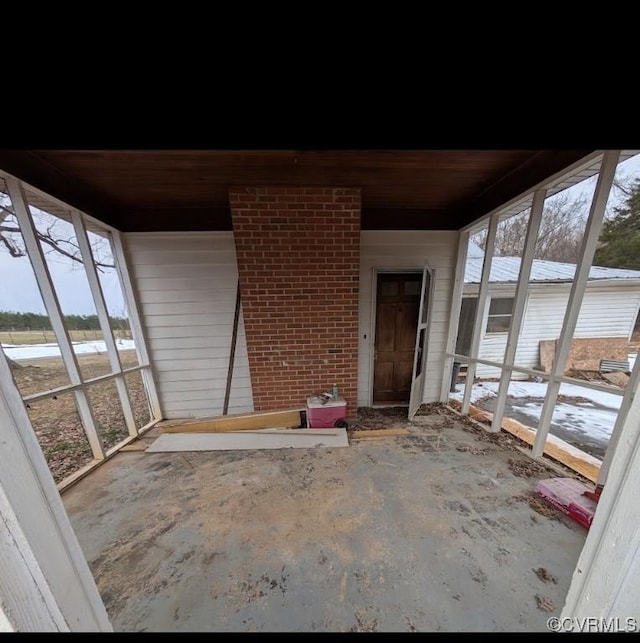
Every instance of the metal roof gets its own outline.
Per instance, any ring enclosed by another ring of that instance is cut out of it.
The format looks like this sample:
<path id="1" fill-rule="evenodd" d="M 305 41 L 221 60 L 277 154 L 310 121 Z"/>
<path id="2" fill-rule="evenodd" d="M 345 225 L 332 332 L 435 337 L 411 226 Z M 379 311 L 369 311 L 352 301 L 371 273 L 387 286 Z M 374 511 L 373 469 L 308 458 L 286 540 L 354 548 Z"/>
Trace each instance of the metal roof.
<path id="1" fill-rule="evenodd" d="M 530 282 L 572 282 L 576 268 L 576 264 L 539 260 L 533 260 Z M 493 257 L 490 276 L 490 282 L 508 283 L 517 283 L 521 259 L 517 257 Z M 589 275 L 589 281 L 600 280 L 640 279 L 640 271 L 596 266 L 592 266 Z M 465 283 L 479 283 L 481 280 L 483 257 L 469 256 L 466 261 L 465 272 Z"/>

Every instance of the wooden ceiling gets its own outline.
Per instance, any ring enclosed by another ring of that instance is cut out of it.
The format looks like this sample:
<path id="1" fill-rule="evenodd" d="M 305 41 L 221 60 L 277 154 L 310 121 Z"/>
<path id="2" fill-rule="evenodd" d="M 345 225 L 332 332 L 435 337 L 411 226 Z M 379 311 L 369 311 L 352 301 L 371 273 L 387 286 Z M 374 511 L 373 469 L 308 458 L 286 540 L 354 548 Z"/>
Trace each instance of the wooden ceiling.
<path id="1" fill-rule="evenodd" d="M 523 192 L 590 153 L 586 150 L 0 150 L 0 168 L 81 210 L 123 231 L 198 230 L 232 229 L 227 197 L 230 186 L 300 185 L 309 186 L 361 187 L 362 191 L 362 229 L 458 229 Z"/>

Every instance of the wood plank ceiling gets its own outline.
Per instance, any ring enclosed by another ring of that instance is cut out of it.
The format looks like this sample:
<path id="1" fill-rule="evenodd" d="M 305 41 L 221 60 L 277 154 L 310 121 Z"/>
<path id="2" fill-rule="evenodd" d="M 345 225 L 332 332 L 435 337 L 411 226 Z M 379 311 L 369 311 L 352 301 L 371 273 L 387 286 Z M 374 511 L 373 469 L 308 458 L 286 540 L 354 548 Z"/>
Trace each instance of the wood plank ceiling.
<path id="1" fill-rule="evenodd" d="M 228 230 L 231 226 L 227 194 L 230 186 L 253 185 L 360 187 L 362 191 L 362 229 L 458 229 L 590 153 L 586 150 L 0 150 L 0 168 L 83 211 L 123 231 Z"/>

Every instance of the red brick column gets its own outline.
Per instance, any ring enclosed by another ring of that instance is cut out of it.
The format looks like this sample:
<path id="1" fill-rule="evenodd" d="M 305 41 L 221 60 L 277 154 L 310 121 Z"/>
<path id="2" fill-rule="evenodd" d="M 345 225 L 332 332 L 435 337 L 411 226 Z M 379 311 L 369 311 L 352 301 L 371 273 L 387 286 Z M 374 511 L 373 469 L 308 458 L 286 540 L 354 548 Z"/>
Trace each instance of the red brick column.
<path id="1" fill-rule="evenodd" d="M 255 410 L 264 410 L 303 406 L 308 394 L 329 390 L 334 382 L 338 384 L 340 395 L 347 399 L 349 416 L 356 411 L 357 375 L 360 212 L 360 189 L 347 188 L 241 187 L 229 191 Z"/>

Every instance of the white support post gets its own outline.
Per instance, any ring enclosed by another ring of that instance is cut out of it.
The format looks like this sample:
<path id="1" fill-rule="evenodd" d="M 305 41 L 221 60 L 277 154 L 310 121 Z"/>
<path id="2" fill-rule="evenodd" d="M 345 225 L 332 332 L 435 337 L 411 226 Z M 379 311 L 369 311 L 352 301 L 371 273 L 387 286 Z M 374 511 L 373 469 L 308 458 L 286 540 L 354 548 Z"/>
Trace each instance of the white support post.
<path id="1" fill-rule="evenodd" d="M 120 373 L 122 368 L 119 355 L 110 325 L 108 312 L 85 227 L 82 215 L 75 210 L 72 214 L 72 220 L 78 245 L 88 280 L 89 285 L 94 301 L 112 372 Z M 116 377 L 115 383 L 129 434 L 134 437 L 138 435 L 126 383 L 123 377 Z"/>
<path id="2" fill-rule="evenodd" d="M 32 427 L 19 392 L 14 383 L 4 354 L 0 350 L 0 443 L 2 447 L 2 465 L 0 469 L 0 631 L 113 631 L 106 611 Z"/>
<path id="3" fill-rule="evenodd" d="M 620 428 L 618 446 L 613 453 L 609 474 L 598 503 L 595 514 L 575 569 L 567 595 L 561 618 L 601 617 L 606 618 L 619 618 L 618 628 L 624 629 L 630 626 L 626 619 L 636 619 L 635 628 L 640 626 L 640 529 L 640 504 L 637 499 L 640 486 L 640 397 L 636 380 L 629 409 Z"/>
<path id="4" fill-rule="evenodd" d="M 546 194 L 546 190 L 539 190 L 534 193 L 528 223 L 525 244 L 521 260 L 519 274 L 514 301 L 511 324 L 509 330 L 504 358 L 504 366 L 510 366 L 514 364 L 516 352 L 524 314 L 532 265 L 534 257 L 537 238 L 541 221 Z M 502 423 L 512 371 L 504 367 L 501 372 L 501 376 L 492 423 L 491 430 L 496 432 L 501 430 Z"/>
<path id="5" fill-rule="evenodd" d="M 635 394 L 640 386 L 640 359 L 636 359 L 634 366 L 627 385 L 605 453 L 603 461 L 600 468 L 596 485 L 603 486 L 606 482 L 611 463 L 618 446 L 623 427 L 625 423 L 629 410 Z"/>
<path id="6" fill-rule="evenodd" d="M 448 401 L 450 392 L 452 372 L 454 358 L 446 354 L 448 353 L 453 354 L 455 351 L 458 329 L 464 282 L 464 276 L 468 246 L 469 233 L 459 233 L 459 239 L 457 255 L 457 260 L 452 295 L 444 367 L 440 401 L 444 403 Z"/>
<path id="7" fill-rule="evenodd" d="M 469 357 L 478 358 L 481 338 L 484 332 L 483 323 L 485 316 L 488 293 L 488 287 L 498 222 L 498 213 L 494 213 L 490 218 L 483 262 L 483 266 L 481 280 L 479 288 L 476 313 L 471 340 Z M 470 362 L 467 367 L 466 383 L 461 410 L 462 415 L 467 415 L 469 411 L 470 401 L 476 369 L 476 362 Z"/>
<path id="8" fill-rule="evenodd" d="M 62 312 L 41 246 L 37 237 L 37 232 L 33 223 L 22 185 L 16 178 L 7 178 L 6 183 L 28 256 L 34 271 L 39 288 L 60 349 L 61 355 L 72 385 L 83 384 L 76 355 L 73 351 L 71 341 L 64 325 Z M 105 454 L 102 442 L 96 428 L 91 408 L 84 390 L 80 388 L 73 391 L 80 417 L 95 459 L 104 459 Z"/>
<path id="9" fill-rule="evenodd" d="M 111 232 L 113 254 L 122 289 L 127 307 L 129 319 L 139 362 L 150 366 L 142 371 L 142 375 L 150 406 L 152 419 L 162 419 L 162 412 L 153 375 L 153 366 L 150 360 L 144 332 L 139 313 L 139 307 L 132 281 L 120 232 Z"/>
<path id="10" fill-rule="evenodd" d="M 551 372 L 551 379 L 549 383 L 532 451 L 532 457 L 542 457 L 561 383 L 557 378 L 564 373 L 591 266 L 599 238 L 607 202 L 617 167 L 620 151 L 616 150 L 609 150 L 604 153 L 592 202 L 584 236 L 564 318 L 563 325 L 557 344 L 556 353 Z"/>

